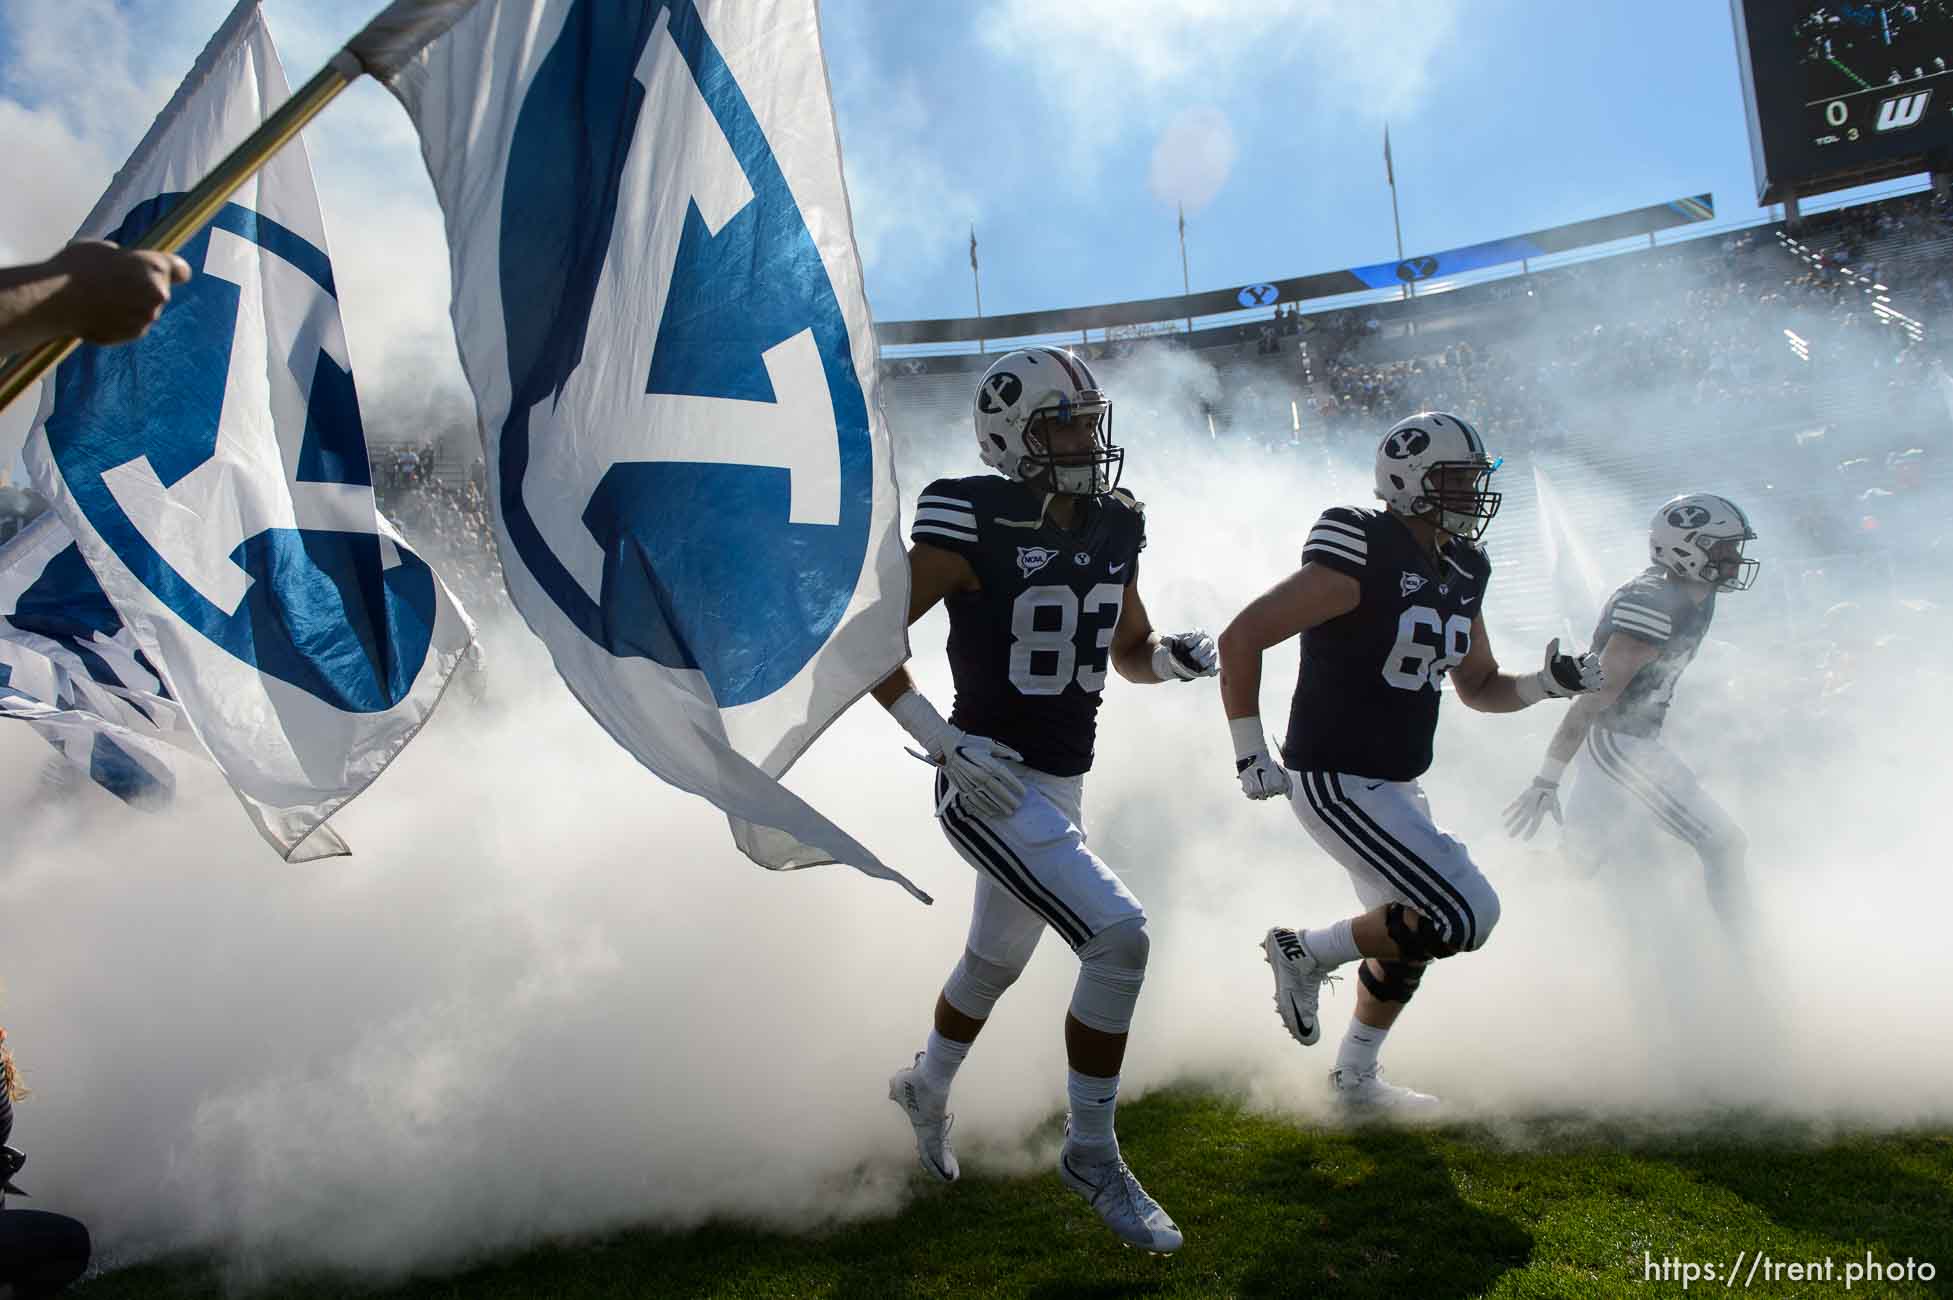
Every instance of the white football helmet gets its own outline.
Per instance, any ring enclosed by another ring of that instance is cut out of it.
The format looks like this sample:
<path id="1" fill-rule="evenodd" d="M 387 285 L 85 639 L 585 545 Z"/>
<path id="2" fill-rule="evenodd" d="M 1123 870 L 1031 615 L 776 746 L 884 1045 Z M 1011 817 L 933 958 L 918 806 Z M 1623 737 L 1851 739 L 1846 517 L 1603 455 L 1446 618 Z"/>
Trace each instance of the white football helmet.
<path id="1" fill-rule="evenodd" d="M 1727 498 L 1707 493 L 1690 493 L 1673 498 L 1658 509 L 1650 528 L 1650 560 L 1677 577 L 1708 583 L 1720 591 L 1743 591 L 1753 585 L 1761 562 L 1743 555 L 1746 542 L 1757 537 L 1743 511 Z"/>
<path id="2" fill-rule="evenodd" d="M 1109 492 L 1117 483 L 1123 466 L 1123 450 L 1111 442 L 1111 402 L 1084 361 L 1066 350 L 1041 346 L 1018 349 L 999 358 L 982 377 L 975 396 L 974 421 L 982 461 L 1016 481 L 1054 493 L 1097 495 Z M 1095 446 L 1087 453 L 1054 457 L 1039 430 L 1047 422 L 1068 422 L 1082 415 L 1096 417 Z"/>
<path id="3" fill-rule="evenodd" d="M 1448 534 L 1476 540 L 1499 510 L 1501 495 L 1489 490 L 1490 476 L 1503 462 L 1487 456 L 1482 440 L 1468 423 L 1452 413 L 1422 412 L 1396 423 L 1380 443 L 1375 457 L 1375 492 L 1392 511 L 1427 521 Z"/>

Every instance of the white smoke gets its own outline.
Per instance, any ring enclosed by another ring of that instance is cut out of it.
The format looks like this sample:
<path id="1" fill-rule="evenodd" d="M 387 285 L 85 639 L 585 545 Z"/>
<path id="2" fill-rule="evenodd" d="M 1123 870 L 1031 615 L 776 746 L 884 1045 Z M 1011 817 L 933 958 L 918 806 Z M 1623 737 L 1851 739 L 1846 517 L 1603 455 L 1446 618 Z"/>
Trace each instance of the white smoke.
<path id="1" fill-rule="evenodd" d="M 80 1215 L 111 1262 L 190 1245 L 218 1247 L 241 1282 L 313 1265 L 378 1274 L 441 1266 L 543 1237 L 643 1222 L 682 1226 L 725 1213 L 790 1227 L 896 1211 L 911 1193 L 912 1142 L 884 1081 L 920 1047 L 936 991 L 963 942 L 971 875 L 931 822 L 927 776 L 872 702 L 854 708 L 806 756 L 791 783 L 939 898 L 932 909 L 841 867 L 770 877 L 736 856 L 721 817 L 637 769 L 571 701 L 526 631 L 491 623 L 489 703 L 455 698 L 377 786 L 339 819 L 358 856 L 296 868 L 275 861 L 214 782 L 194 782 L 174 812 L 142 817 L 94 791 L 54 808 L 24 779 L 0 797 L 9 832 L 0 898 L 10 925 L 4 1024 L 37 1095 L 18 1111 L 38 1204 Z M 1498 809 L 1530 779 L 1560 705 L 1503 718 L 1446 703 L 1428 788 L 1439 821 L 1466 841 L 1504 897 L 1503 921 L 1487 948 L 1434 969 L 1385 1052 L 1392 1073 L 1524 1138 L 1532 1116 L 1569 1112 L 1688 1127 L 1723 1109 L 1873 1129 L 1953 1119 L 1943 1086 L 1953 1054 L 1939 1014 L 1953 959 L 1925 922 L 1953 900 L 1935 860 L 1948 820 L 1924 788 L 1950 717 L 1943 691 L 1901 696 L 1865 680 L 1850 708 L 1805 694 L 1804 644 L 1751 595 L 1726 598 L 1714 648 L 1683 681 L 1670 736 L 1749 831 L 1764 939 L 1747 967 L 1729 955 L 1707 913 L 1698 867 L 1677 844 L 1599 879 L 1501 834 Z M 1322 923 L 1358 910 L 1347 882 L 1280 806 L 1242 801 L 1213 682 L 1139 688 L 1109 686 L 1086 804 L 1094 844 L 1150 908 L 1155 953 L 1124 1073 L 1128 1099 L 1172 1080 L 1209 1081 L 1304 1124 L 1332 1123 L 1321 1082 L 1334 1046 L 1300 1050 L 1280 1030 L 1257 940 L 1270 923 Z M 1369 499 L 1368 446 L 1208 437 L 1202 412 L 1231 384 L 1203 362 L 1172 353 L 1102 365 L 1150 532 L 1139 585 L 1159 627 L 1214 629 L 1293 566 L 1300 537 L 1324 505 Z M 1061 943 L 1047 941 L 972 1053 L 954 1099 L 965 1163 L 974 1170 L 1043 1170 L 1033 1130 L 1062 1104 L 1061 1014 L 1076 967 Z M 1625 579 L 1649 502 L 1589 483 L 1580 514 Z M 903 490 L 976 469 L 960 419 L 904 440 Z M 1508 668 L 1531 669 L 1547 629 L 1509 621 L 1496 572 L 1486 615 Z M 940 705 L 951 699 L 940 610 L 913 629 L 917 679 Z M 1293 644 L 1267 656 L 1262 716 L 1280 729 L 1296 661 Z M 1537 534 L 1509 518 L 1490 533 L 1495 562 L 1517 568 Z M 15 728 L 0 737 L 16 773 L 39 763 L 37 741 Z M 1347 985 L 1324 1003 L 1331 1040 L 1353 1003 Z M 1764 525 L 1767 563 L 1794 541 Z"/>
<path id="2" fill-rule="evenodd" d="M 1149 187 L 1154 196 L 1168 204 L 1179 203 L 1195 213 L 1206 206 L 1226 184 L 1239 153 L 1231 123 L 1225 114 L 1213 106 L 1198 106 L 1182 111 L 1164 128 L 1154 148 L 1149 167 Z"/>

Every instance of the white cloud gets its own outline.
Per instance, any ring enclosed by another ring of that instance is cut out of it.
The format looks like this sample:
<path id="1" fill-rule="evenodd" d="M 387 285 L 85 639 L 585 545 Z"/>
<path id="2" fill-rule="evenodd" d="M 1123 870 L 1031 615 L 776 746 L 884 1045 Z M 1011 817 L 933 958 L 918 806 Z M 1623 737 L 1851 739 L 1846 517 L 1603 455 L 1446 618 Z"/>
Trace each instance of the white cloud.
<path id="1" fill-rule="evenodd" d="M 841 146 L 856 238 L 868 277 L 904 278 L 935 269 L 966 252 L 969 225 L 982 219 L 985 205 L 960 172 L 952 172 L 936 153 L 941 141 L 931 141 L 932 116 L 929 101 L 912 75 L 890 84 L 875 76 L 872 86 L 860 76 L 836 86 L 837 113 L 847 122 Z M 843 104 L 856 106 L 853 112 L 839 114 Z"/>
<path id="2" fill-rule="evenodd" d="M 1183 203 L 1188 211 L 1199 211 L 1224 187 L 1239 152 L 1230 122 L 1224 113 L 1210 106 L 1198 106 L 1181 112 L 1163 131 L 1153 153 L 1149 173 L 1150 191 L 1165 203 Z"/>
<path id="3" fill-rule="evenodd" d="M 1262 0 L 1245 6 L 1236 0 L 1074 0 L 1059 6 L 1039 0 L 994 0 L 976 25 L 985 44 L 1000 58 L 1022 66 L 1081 142 L 1097 148 L 1118 137 L 1145 108 L 1184 93 L 1210 98 L 1216 86 L 1265 79 L 1277 70 L 1305 102 L 1342 102 L 1379 120 L 1413 110 L 1429 81 L 1434 60 L 1452 41 L 1460 6 L 1456 0 L 1404 0 L 1390 4 L 1351 4 L 1344 0 Z"/>

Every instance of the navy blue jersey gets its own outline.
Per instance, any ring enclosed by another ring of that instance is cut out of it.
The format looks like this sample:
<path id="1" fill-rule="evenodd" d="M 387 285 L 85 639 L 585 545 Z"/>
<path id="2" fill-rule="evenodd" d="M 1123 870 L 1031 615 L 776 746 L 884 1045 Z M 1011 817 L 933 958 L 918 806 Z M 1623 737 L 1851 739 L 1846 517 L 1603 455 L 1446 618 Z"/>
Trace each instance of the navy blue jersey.
<path id="1" fill-rule="evenodd" d="M 918 498 L 912 540 L 965 555 L 978 577 L 981 589 L 950 595 L 948 653 L 956 691 L 952 725 L 1013 747 L 1030 766 L 1061 777 L 1089 771 L 1110 646 L 1128 584 L 1134 581 L 1145 540 L 1142 506 L 1124 491 L 1081 500 L 1078 528 L 1068 531 L 1040 519 L 1042 495 L 1003 476 L 989 475 L 932 482 Z"/>
<path id="2" fill-rule="evenodd" d="M 1362 588 L 1356 608 L 1305 631 L 1283 758 L 1291 769 L 1333 771 L 1380 780 L 1413 781 L 1430 766 L 1442 678 L 1468 655 L 1472 641 L 1471 628 L 1490 579 L 1490 559 L 1476 543 L 1457 539 L 1447 542 L 1436 566 L 1399 517 L 1380 509 L 1337 507 L 1324 511 L 1307 538 L 1301 559 L 1352 576 Z"/>
<path id="3" fill-rule="evenodd" d="M 1611 706 L 1595 718 L 1594 725 L 1629 735 L 1652 737 L 1659 736 L 1678 680 L 1699 649 L 1714 616 L 1715 597 L 1713 588 L 1699 604 L 1693 599 L 1687 582 L 1655 564 L 1620 587 L 1607 602 L 1595 630 L 1591 645 L 1601 649 L 1616 630 L 1657 645 L 1658 654 L 1640 668 Z"/>

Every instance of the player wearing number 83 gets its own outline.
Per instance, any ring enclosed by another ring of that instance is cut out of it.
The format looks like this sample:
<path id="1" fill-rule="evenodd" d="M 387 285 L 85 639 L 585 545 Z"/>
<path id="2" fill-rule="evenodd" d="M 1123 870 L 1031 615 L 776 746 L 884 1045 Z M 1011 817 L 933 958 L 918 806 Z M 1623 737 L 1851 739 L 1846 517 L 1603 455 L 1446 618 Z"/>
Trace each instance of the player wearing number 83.
<path id="1" fill-rule="evenodd" d="M 1134 683 L 1186 681 L 1215 673 L 1215 641 L 1201 630 L 1165 637 L 1154 631 L 1135 584 L 1146 534 L 1141 503 L 1116 487 L 1125 452 L 1111 440 L 1111 402 L 1082 358 L 1041 346 L 1010 352 L 991 367 L 978 386 L 974 416 L 980 458 L 998 474 L 935 481 L 918 498 L 912 531 L 910 623 L 946 601 L 955 704 L 947 720 L 919 693 L 904 667 L 873 690 L 937 769 L 936 813 L 952 845 L 976 870 L 973 915 L 964 952 L 941 990 L 924 1052 L 890 1081 L 890 1095 L 909 1115 L 923 1169 L 946 1182 L 958 1177 L 946 1105 L 953 1076 L 1001 995 L 1018 978 L 1047 926 L 1071 945 L 1081 965 L 1065 1026 L 1071 1112 L 1059 1172 L 1126 1244 L 1165 1254 L 1179 1247 L 1182 1234 L 1121 1160 L 1113 1123 L 1119 1072 L 1150 949 L 1144 909 L 1120 879 L 1087 845 L 1080 802 L 1108 667 Z"/>
<path id="2" fill-rule="evenodd" d="M 1478 540 L 1499 507 L 1489 481 L 1501 462 L 1488 456 L 1476 430 L 1453 414 L 1425 412 L 1396 424 L 1377 447 L 1374 482 L 1384 509 L 1341 507 L 1325 510 L 1306 537 L 1299 569 L 1242 610 L 1220 637 L 1221 695 L 1236 748 L 1238 779 L 1250 800 L 1285 795 L 1309 836 L 1348 871 L 1365 912 L 1317 929 L 1274 927 L 1261 944 L 1274 973 L 1276 1009 L 1291 1036 L 1304 1046 L 1317 1042 L 1320 986 L 1344 963 L 1361 961 L 1355 1012 L 1329 1079 L 1337 1099 L 1352 1106 L 1405 1111 L 1430 1109 L 1437 1099 L 1382 1080 L 1377 1058 L 1385 1036 L 1417 989 L 1429 963 L 1483 946 L 1499 916 L 1499 898 L 1462 843 L 1435 826 L 1419 779 L 1430 763 L 1442 684 L 1447 677 L 1467 707 L 1505 713 L 1600 686 L 1597 657 L 1564 655 L 1554 640 L 1539 671 L 1519 676 L 1500 672 L 1486 634 L 1482 607 L 1492 567 Z M 1280 764 L 1269 755 L 1258 714 L 1263 651 L 1299 634 L 1302 660 Z"/>

